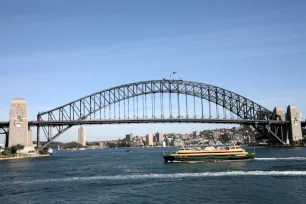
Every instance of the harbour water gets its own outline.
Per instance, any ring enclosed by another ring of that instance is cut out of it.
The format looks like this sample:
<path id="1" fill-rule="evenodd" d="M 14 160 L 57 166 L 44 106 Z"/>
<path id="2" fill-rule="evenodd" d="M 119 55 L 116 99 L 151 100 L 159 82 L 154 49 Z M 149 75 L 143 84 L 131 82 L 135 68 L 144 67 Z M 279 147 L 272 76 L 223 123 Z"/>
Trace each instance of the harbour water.
<path id="1" fill-rule="evenodd" d="M 161 151 L 175 151 L 175 148 L 136 148 L 129 152 L 124 149 L 115 149 L 72 151 L 59 151 L 48 157 L 16 160 L 0 161 L 0 197 L 1 203 L 111 203 L 231 203 L 305 203 L 306 197 L 306 148 L 280 148 L 256 147 L 257 158 L 253 161 L 206 163 L 176 163 L 164 164 Z M 253 148 L 246 148 L 253 152 Z"/>

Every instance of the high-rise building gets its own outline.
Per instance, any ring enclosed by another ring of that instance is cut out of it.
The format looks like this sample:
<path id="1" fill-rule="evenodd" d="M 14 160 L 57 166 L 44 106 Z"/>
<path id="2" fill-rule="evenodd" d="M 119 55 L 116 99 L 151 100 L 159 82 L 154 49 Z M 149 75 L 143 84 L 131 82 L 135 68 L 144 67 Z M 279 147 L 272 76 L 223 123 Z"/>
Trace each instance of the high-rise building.
<path id="1" fill-rule="evenodd" d="M 86 135 L 85 128 L 84 127 L 80 127 L 78 130 L 78 143 L 82 145 L 82 146 L 86 146 Z"/>
<path id="2" fill-rule="evenodd" d="M 153 134 L 149 133 L 151 134 L 147 134 L 146 137 L 146 145 L 149 146 L 153 146 Z"/>
<path id="3" fill-rule="evenodd" d="M 133 135 L 131 132 L 130 134 L 126 134 L 126 141 L 130 142 L 133 141 L 134 136 Z"/>
<path id="4" fill-rule="evenodd" d="M 159 131 L 156 133 L 157 142 L 162 142 L 164 140 L 163 135 L 163 133 Z"/>
<path id="5" fill-rule="evenodd" d="M 193 131 L 193 136 L 198 136 L 199 135 L 198 131 Z"/>

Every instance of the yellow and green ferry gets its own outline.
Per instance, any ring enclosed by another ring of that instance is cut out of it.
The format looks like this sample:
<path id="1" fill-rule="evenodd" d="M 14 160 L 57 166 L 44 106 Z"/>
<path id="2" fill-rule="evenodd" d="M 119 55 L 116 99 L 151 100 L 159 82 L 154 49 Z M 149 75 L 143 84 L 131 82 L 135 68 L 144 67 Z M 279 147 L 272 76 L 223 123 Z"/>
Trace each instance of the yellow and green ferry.
<path id="1" fill-rule="evenodd" d="M 190 162 L 211 161 L 216 161 L 231 160 L 229 161 L 238 160 L 247 160 L 254 159 L 255 157 L 255 153 L 250 153 L 243 149 L 239 146 L 233 144 L 232 146 L 220 147 L 214 148 L 216 147 L 210 146 L 206 147 L 202 149 L 203 148 L 180 148 L 178 151 L 171 154 L 165 155 L 163 156 L 166 163 L 173 162 Z"/>

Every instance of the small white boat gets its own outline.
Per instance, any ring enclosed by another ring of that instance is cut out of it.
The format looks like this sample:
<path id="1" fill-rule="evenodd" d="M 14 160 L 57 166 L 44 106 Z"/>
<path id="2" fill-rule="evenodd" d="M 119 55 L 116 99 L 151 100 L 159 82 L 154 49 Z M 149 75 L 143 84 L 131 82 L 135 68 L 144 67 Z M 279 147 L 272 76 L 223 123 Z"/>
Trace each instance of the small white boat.
<path id="1" fill-rule="evenodd" d="M 53 149 L 51 148 L 49 148 L 48 151 L 49 154 L 53 154 Z"/>

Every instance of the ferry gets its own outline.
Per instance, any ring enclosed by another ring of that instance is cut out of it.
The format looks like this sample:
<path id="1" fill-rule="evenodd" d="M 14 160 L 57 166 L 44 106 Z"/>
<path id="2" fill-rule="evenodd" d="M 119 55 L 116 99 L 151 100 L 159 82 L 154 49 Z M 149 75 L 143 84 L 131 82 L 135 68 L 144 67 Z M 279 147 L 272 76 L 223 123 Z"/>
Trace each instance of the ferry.
<path id="1" fill-rule="evenodd" d="M 238 146 L 234 144 L 230 146 L 220 147 L 216 148 L 212 146 L 209 146 L 202 149 L 203 148 L 181 148 L 176 152 L 167 155 L 163 155 L 165 163 L 172 162 L 190 162 L 211 161 L 218 161 L 231 160 L 229 161 L 238 160 L 247 160 L 254 159 L 255 157 L 255 151 L 254 153 L 250 153 L 246 151 L 239 146 Z"/>

